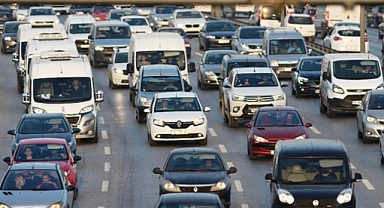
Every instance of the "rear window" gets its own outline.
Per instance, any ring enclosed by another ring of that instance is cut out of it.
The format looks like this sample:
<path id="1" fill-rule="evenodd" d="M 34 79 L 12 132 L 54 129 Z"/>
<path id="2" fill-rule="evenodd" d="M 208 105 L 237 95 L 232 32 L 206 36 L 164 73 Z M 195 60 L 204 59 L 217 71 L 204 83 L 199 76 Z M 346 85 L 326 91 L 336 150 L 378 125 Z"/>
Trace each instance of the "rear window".
<path id="1" fill-rule="evenodd" d="M 337 33 L 341 36 L 347 36 L 356 37 L 360 37 L 360 31 L 358 30 L 339 30 Z"/>
<path id="2" fill-rule="evenodd" d="M 278 20 L 280 19 L 280 15 L 279 11 L 275 9 L 273 5 L 266 5 L 262 7 L 261 14 L 261 19 Z"/>
<path id="3" fill-rule="evenodd" d="M 293 24 L 313 24 L 312 18 L 311 17 L 299 16 L 290 16 L 288 20 L 288 23 Z"/>

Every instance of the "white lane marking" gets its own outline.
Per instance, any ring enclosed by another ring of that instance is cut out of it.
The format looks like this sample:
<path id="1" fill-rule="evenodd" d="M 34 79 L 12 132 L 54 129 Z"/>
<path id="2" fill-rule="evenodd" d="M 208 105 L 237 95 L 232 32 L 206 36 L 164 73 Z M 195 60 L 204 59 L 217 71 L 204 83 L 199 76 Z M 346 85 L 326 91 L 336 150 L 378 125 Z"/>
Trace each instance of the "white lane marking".
<path id="1" fill-rule="evenodd" d="M 231 162 L 227 162 L 227 166 L 230 167 L 234 167 L 233 163 Z"/>
<path id="2" fill-rule="evenodd" d="M 208 128 L 208 130 L 211 135 L 211 136 L 216 137 L 217 137 L 217 135 L 214 129 L 212 128 Z"/>
<path id="3" fill-rule="evenodd" d="M 104 130 L 101 131 L 102 135 L 103 140 L 104 139 L 108 139 L 108 136 L 106 131 Z"/>
<path id="4" fill-rule="evenodd" d="M 384 208 L 384 203 L 379 203 L 380 207 L 383 208 Z"/>
<path id="5" fill-rule="evenodd" d="M 96 207 L 99 208 L 106 208 L 104 207 L 98 206 L 100 207 Z"/>
<path id="6" fill-rule="evenodd" d="M 104 170 L 105 172 L 109 172 L 111 168 L 111 163 L 109 162 L 105 162 L 104 166 Z"/>
<path id="7" fill-rule="evenodd" d="M 234 180 L 235 186 L 237 190 L 237 192 L 243 192 L 242 184 L 241 184 L 240 180 Z"/>
<path id="8" fill-rule="evenodd" d="M 221 145 L 218 145 L 222 153 L 227 153 L 227 151 L 224 145 L 220 144 Z"/>
<path id="9" fill-rule="evenodd" d="M 313 125 L 312 127 L 308 127 L 316 134 L 321 134 L 321 132 L 317 130 Z"/>
<path id="10" fill-rule="evenodd" d="M 356 169 L 356 167 L 351 163 L 350 162 L 351 168 L 352 169 Z"/>
<path id="11" fill-rule="evenodd" d="M 101 191 L 103 192 L 107 192 L 108 191 L 109 181 L 103 181 L 102 183 L 102 187 Z"/>
<path id="12" fill-rule="evenodd" d="M 111 154 L 110 149 L 110 147 L 104 147 L 104 151 L 106 155 L 110 155 Z"/>
<path id="13" fill-rule="evenodd" d="M 99 122 L 100 124 L 104 124 L 105 123 L 103 117 L 101 115 L 99 118 Z"/>
<path id="14" fill-rule="evenodd" d="M 202 56 L 202 54 L 198 52 L 195 52 L 196 55 L 201 56 Z"/>
<path id="15" fill-rule="evenodd" d="M 241 208 L 249 208 L 248 204 L 241 204 Z"/>
<path id="16" fill-rule="evenodd" d="M 375 190 L 375 189 L 371 183 L 366 179 L 362 179 L 362 181 L 369 191 L 370 190 Z"/>
<path id="17" fill-rule="evenodd" d="M 101 110 L 99 105 L 96 105 L 96 110 L 100 111 Z"/>

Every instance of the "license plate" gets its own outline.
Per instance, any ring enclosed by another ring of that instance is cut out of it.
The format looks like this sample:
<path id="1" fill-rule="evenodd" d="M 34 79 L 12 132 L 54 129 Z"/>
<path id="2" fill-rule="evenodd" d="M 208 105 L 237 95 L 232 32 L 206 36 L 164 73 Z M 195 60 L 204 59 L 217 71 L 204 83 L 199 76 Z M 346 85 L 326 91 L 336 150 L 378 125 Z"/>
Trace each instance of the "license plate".
<path id="1" fill-rule="evenodd" d="M 231 40 L 223 39 L 221 40 L 219 40 L 218 43 L 220 44 L 229 43 L 230 41 Z"/>
<path id="2" fill-rule="evenodd" d="M 291 68 L 284 68 L 283 71 L 291 71 Z"/>
<path id="3" fill-rule="evenodd" d="M 171 130 L 171 134 L 174 135 L 178 135 L 187 134 L 188 133 L 187 130 Z"/>
<path id="4" fill-rule="evenodd" d="M 346 46 L 346 50 L 356 50 L 356 47 Z"/>
<path id="5" fill-rule="evenodd" d="M 319 89 L 316 89 L 315 92 L 317 94 L 319 94 Z"/>
<path id="6" fill-rule="evenodd" d="M 270 153 L 270 155 L 274 155 L 274 150 L 271 150 Z"/>
<path id="7" fill-rule="evenodd" d="M 360 105 L 362 101 L 352 101 L 352 104 L 355 105 Z"/>
<path id="8" fill-rule="evenodd" d="M 89 48 L 89 45 L 80 45 L 81 48 Z"/>

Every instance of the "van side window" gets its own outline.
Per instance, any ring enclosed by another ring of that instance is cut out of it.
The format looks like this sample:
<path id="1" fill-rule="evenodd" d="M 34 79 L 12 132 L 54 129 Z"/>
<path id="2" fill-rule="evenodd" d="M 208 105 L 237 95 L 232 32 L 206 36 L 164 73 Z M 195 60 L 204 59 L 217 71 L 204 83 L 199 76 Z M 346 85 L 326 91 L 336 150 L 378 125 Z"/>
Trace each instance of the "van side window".
<path id="1" fill-rule="evenodd" d="M 327 71 L 327 76 L 330 83 L 332 83 L 332 79 L 331 72 L 332 71 L 330 62 L 328 62 Z"/>

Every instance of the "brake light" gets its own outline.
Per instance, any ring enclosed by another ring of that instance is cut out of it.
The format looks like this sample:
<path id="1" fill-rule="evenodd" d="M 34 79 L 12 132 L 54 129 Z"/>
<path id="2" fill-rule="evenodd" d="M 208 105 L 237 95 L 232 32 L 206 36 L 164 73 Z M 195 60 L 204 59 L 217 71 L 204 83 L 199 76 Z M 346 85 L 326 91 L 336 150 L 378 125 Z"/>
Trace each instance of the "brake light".
<path id="1" fill-rule="evenodd" d="M 289 14 L 295 14 L 295 12 L 294 11 L 290 11 Z"/>
<path id="2" fill-rule="evenodd" d="M 365 42 L 368 42 L 368 38 L 366 36 L 365 38 Z"/>
<path id="3" fill-rule="evenodd" d="M 329 11 L 326 11 L 325 16 L 325 22 L 328 23 L 329 21 Z"/>
<path id="4" fill-rule="evenodd" d="M 340 37 L 335 36 L 334 38 L 333 36 L 334 41 L 338 41 L 343 39 Z"/>

